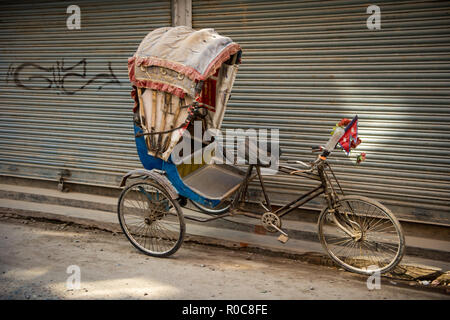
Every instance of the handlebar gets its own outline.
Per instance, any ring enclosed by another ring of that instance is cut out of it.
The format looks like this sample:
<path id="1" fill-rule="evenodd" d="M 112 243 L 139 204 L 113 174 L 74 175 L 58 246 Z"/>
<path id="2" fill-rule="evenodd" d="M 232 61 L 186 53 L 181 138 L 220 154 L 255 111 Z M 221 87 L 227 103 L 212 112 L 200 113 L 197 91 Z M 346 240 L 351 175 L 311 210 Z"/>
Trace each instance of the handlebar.
<path id="1" fill-rule="evenodd" d="M 322 162 L 324 162 L 334 149 L 341 138 L 345 133 L 345 129 L 341 128 L 342 127 L 337 127 L 334 132 L 330 139 L 327 142 L 325 146 L 315 145 L 310 148 L 312 148 L 312 152 L 322 152 L 317 158 L 316 160 L 308 165 L 305 163 L 301 161 L 295 161 L 294 163 L 303 165 L 303 166 L 312 168 L 309 170 L 311 170 L 317 165 Z"/>

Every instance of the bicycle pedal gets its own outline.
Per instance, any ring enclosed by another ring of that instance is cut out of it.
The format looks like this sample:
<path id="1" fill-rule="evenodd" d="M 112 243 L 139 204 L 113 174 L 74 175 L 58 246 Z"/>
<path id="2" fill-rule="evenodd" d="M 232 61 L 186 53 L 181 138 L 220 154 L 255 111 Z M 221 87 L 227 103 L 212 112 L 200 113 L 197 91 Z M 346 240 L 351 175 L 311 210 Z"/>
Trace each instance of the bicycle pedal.
<path id="1" fill-rule="evenodd" d="M 278 237 L 278 241 L 282 242 L 283 244 L 287 242 L 289 239 L 290 238 L 286 235 L 282 234 Z"/>

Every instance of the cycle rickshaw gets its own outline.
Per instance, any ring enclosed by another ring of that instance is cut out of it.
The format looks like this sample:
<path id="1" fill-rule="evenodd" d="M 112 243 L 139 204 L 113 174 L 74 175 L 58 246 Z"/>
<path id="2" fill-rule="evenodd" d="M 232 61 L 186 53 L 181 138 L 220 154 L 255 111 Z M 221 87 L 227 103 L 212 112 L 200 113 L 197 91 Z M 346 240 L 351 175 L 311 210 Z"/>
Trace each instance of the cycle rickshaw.
<path id="1" fill-rule="evenodd" d="M 118 215 L 121 227 L 128 240 L 139 250 L 151 256 L 164 257 L 174 254 L 182 244 L 186 230 L 185 219 L 205 222 L 236 215 L 243 215 L 257 219 L 268 232 L 278 233 L 280 242 L 288 241 L 288 234 L 283 230 L 281 218 L 313 199 L 323 195 L 326 204 L 319 216 L 317 225 L 320 242 L 331 259 L 346 270 L 363 274 L 382 273 L 392 270 L 402 258 L 405 246 L 404 236 L 400 224 L 390 210 L 377 201 L 361 196 L 345 196 L 327 160 L 338 143 L 343 145 L 344 136 L 351 140 L 357 135 L 349 135 L 350 130 L 355 133 L 357 117 L 345 126 L 338 127 L 325 145 L 314 147 L 318 154 L 317 159 L 311 163 L 297 162 L 297 166 L 278 164 L 278 173 L 317 181 L 317 186 L 284 206 L 276 208 L 272 206 L 264 184 L 262 169 L 269 167 L 274 159 L 270 157 L 270 152 L 263 153 L 259 145 L 246 138 L 244 145 L 246 158 L 253 156 L 254 162 L 248 164 L 244 170 L 241 166 L 215 161 L 218 155 L 214 153 L 213 161 L 197 163 L 186 161 L 196 157 L 195 152 L 182 152 L 182 162 L 174 161 L 174 152 L 183 140 L 187 145 L 198 144 L 201 151 L 212 143 L 197 137 L 187 139 L 186 133 L 194 132 L 194 122 L 200 123 L 202 129 L 220 129 L 225 111 L 241 58 L 241 47 L 229 38 L 220 35 L 212 29 L 193 30 L 187 27 L 164 27 L 150 32 L 141 43 L 135 54 L 128 62 L 129 77 L 133 86 L 132 96 L 134 100 L 134 129 L 137 152 L 144 168 L 131 171 L 122 178 L 121 187 L 125 187 L 120 196 L 118 206 Z M 245 202 L 250 180 L 259 180 L 264 200 L 261 204 L 263 212 L 259 213 L 246 209 Z M 184 216 L 182 208 L 188 199 L 210 217 L 203 219 L 192 216 Z M 215 153 L 222 151 L 216 144 Z M 351 148 L 350 140 L 345 147 Z"/>

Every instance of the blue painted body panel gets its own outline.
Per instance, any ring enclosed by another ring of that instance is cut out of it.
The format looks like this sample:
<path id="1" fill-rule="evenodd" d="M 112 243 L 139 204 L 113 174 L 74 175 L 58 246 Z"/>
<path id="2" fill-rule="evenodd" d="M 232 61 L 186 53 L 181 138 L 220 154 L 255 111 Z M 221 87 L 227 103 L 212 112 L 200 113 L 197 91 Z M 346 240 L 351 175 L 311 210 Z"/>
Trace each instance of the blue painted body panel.
<path id="1" fill-rule="evenodd" d="M 164 171 L 172 184 L 180 195 L 192 200 L 201 204 L 206 205 L 213 207 L 217 206 L 220 202 L 220 200 L 207 199 L 201 196 L 196 193 L 186 185 L 185 185 L 180 176 L 177 169 L 176 165 L 172 162 L 170 157 L 167 161 L 149 155 L 147 151 L 147 147 L 145 142 L 145 138 L 143 137 L 135 137 L 136 146 L 139 157 L 142 164 L 145 169 L 149 170 L 156 169 Z M 134 123 L 134 129 L 135 135 L 142 130 Z"/>

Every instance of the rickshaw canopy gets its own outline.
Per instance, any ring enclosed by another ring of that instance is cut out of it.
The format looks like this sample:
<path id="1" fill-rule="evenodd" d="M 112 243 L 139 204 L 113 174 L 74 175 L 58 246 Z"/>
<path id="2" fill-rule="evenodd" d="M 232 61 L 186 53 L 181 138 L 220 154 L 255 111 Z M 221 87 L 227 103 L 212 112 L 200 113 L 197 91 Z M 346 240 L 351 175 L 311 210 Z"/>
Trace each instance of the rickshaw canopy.
<path id="1" fill-rule="evenodd" d="M 195 102 L 204 105 L 208 112 L 204 122 L 204 129 L 219 129 L 237 72 L 237 66 L 240 62 L 241 52 L 240 46 L 229 38 L 220 35 L 212 29 L 195 30 L 184 26 L 158 28 L 149 33 L 141 42 L 135 54 L 128 61 L 129 78 L 133 86 L 132 96 L 135 101 L 134 111 L 138 114 L 140 128 L 145 136 L 149 154 L 164 160 L 168 159 L 174 147 L 178 143 L 189 124 L 189 115 L 191 110 L 182 107 Z"/>

